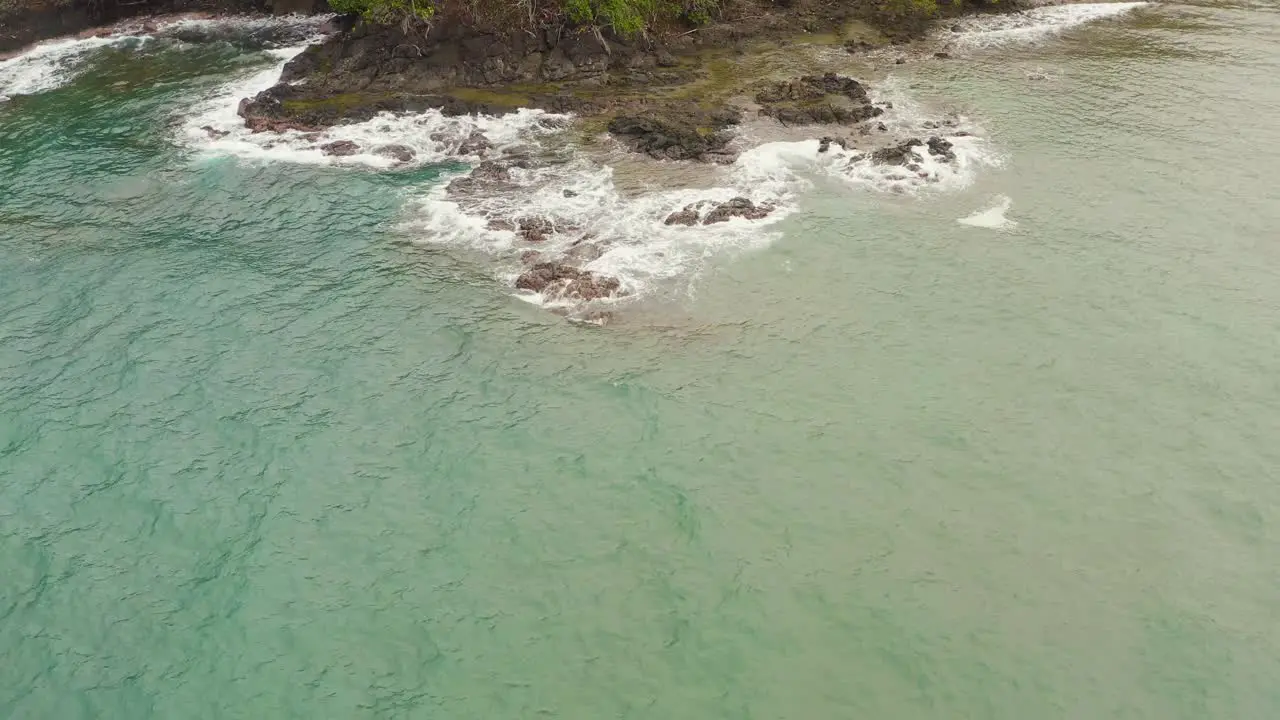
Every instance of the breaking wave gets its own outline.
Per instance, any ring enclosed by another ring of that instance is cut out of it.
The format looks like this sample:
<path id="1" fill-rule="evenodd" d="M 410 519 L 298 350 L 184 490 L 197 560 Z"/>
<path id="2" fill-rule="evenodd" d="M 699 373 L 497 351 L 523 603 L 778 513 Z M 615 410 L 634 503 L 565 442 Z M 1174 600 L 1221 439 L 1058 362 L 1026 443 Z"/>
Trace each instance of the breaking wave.
<path id="1" fill-rule="evenodd" d="M 98 49 L 113 46 L 140 46 L 153 38 L 148 35 L 119 35 L 110 37 L 93 37 L 58 40 L 36 45 L 23 53 L 0 62 L 0 97 L 41 93 L 58 88 L 72 81 L 83 69 L 89 56 Z"/>
<path id="2" fill-rule="evenodd" d="M 1044 6 L 1017 13 L 985 15 L 960 19 L 957 23 L 959 32 L 953 34 L 947 39 L 958 48 L 979 48 L 1028 43 L 1058 34 L 1086 23 L 1126 14 L 1136 9 L 1149 5 L 1149 2 L 1117 2 L 1113 3 L 1091 3 Z"/>
<path id="3" fill-rule="evenodd" d="M 74 80 L 86 67 L 95 52 L 108 47 L 140 48 L 156 43 L 229 42 L 245 49 L 263 49 L 301 42 L 317 33 L 331 19 L 327 16 L 223 17 L 172 16 L 165 18 L 132 20 L 97 30 L 79 37 L 58 39 L 37 44 L 14 56 L 0 61 L 0 98 L 41 93 L 57 89 Z"/>

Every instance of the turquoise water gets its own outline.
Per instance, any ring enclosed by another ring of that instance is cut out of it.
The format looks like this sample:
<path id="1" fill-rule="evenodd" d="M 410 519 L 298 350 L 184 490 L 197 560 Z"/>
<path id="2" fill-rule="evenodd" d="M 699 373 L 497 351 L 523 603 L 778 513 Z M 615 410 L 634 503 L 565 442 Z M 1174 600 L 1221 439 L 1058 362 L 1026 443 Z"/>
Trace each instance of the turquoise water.
<path id="1" fill-rule="evenodd" d="M 681 292 L 638 299 L 607 328 L 578 326 L 513 296 L 483 257 L 406 232 L 404 217 L 444 168 L 386 171 L 203 154 L 179 138 L 183 112 L 232 78 L 276 62 L 264 53 L 221 45 L 102 48 L 67 85 L 0 104 L 0 710 L 2 718 L 1270 718 L 1280 713 L 1280 629 L 1276 609 L 1280 448 L 1280 211 L 1273 174 L 1280 157 L 1280 16 L 1275 5 L 1174 5 L 895 71 L 909 94 L 977 117 L 1004 160 L 962 190 L 899 196 L 816 177 L 768 246 L 713 256 Z M 955 222 L 1002 199 L 1013 226 L 975 227 Z"/>

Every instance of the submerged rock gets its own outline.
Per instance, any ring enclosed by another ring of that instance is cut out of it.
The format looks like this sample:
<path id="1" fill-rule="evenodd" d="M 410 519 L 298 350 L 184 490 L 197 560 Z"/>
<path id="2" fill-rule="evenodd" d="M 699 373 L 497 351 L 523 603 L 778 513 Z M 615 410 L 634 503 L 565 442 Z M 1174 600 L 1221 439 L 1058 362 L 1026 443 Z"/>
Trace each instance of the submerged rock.
<path id="1" fill-rule="evenodd" d="M 598 243 L 587 241 L 587 236 L 575 242 L 564 254 L 565 258 L 581 264 L 585 264 L 593 261 L 603 256 L 606 250 Z"/>
<path id="2" fill-rule="evenodd" d="M 392 158 L 400 163 L 407 163 L 413 161 L 416 157 L 415 151 L 407 146 L 399 144 L 390 144 L 377 147 L 372 151 L 376 155 Z"/>

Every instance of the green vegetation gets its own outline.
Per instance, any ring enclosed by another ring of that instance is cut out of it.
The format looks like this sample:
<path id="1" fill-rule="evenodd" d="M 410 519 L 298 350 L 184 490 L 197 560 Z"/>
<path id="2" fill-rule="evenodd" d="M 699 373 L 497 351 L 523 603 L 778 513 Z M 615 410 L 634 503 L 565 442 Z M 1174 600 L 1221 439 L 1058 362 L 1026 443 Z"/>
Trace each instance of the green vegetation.
<path id="1" fill-rule="evenodd" d="M 682 24 L 695 27 L 709 23 L 719 11 L 721 0 L 330 0 L 330 6 L 337 12 L 358 14 L 372 22 L 388 24 L 446 18 L 480 26 L 502 27 L 547 25 L 566 20 L 579 25 L 612 31 L 621 36 L 635 36 L 655 27 Z"/>
<path id="2" fill-rule="evenodd" d="M 341 13 L 355 13 L 372 22 L 389 24 L 409 20 L 428 21 L 435 13 L 435 6 L 433 0 L 329 0 L 330 7 L 335 11 Z"/>
<path id="3" fill-rule="evenodd" d="M 338 12 L 358 14 L 370 21 L 385 24 L 427 22 L 457 22 L 478 27 L 500 30 L 554 25 L 565 22 L 612 32 L 625 37 L 636 36 L 651 30 L 678 27 L 694 28 L 708 24 L 720 16 L 756 15 L 777 3 L 786 4 L 777 0 L 331 0 L 329 5 Z M 843 0 L 866 15 L 892 25 L 913 26 L 927 22 L 939 14 L 939 2 L 957 7 L 966 2 L 992 2 L 996 0 Z"/>

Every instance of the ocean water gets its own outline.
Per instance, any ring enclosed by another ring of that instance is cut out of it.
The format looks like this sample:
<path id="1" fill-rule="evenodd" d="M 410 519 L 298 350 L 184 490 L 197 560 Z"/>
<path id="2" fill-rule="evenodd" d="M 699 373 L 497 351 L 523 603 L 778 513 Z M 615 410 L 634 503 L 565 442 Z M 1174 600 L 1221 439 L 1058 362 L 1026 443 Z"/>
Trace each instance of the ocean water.
<path id="1" fill-rule="evenodd" d="M 181 40 L 169 33 L 62 42 L 0 63 L 0 288 L 0 718 L 152 718 L 1272 718 L 1280 715 L 1280 308 L 1280 4 L 1262 1 L 1064 6 L 965 21 L 903 64 L 815 49 L 804 61 L 865 78 L 894 108 L 884 119 L 894 134 L 952 136 L 956 162 L 920 157 L 922 178 L 748 124 L 737 164 L 712 169 L 637 161 L 538 112 L 503 119 L 383 118 L 318 137 L 250 135 L 235 126 L 236 100 L 268 84 L 315 27 L 291 19 Z M 608 243 L 591 268 L 618 276 L 629 296 L 589 308 L 613 313 L 606 327 L 567 321 L 577 310 L 511 288 L 525 246 L 486 220 L 549 211 Z M 456 145 L 478 128 L 503 151 L 556 153 L 567 162 L 517 175 L 519 191 L 463 200 L 444 195 L 444 182 L 474 163 Z M 778 208 L 767 220 L 671 229 L 661 219 L 690 201 L 741 194 Z M 317 148 L 335 138 L 409 145 L 418 159 L 401 167 L 370 151 L 335 160 Z"/>

